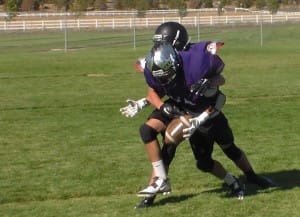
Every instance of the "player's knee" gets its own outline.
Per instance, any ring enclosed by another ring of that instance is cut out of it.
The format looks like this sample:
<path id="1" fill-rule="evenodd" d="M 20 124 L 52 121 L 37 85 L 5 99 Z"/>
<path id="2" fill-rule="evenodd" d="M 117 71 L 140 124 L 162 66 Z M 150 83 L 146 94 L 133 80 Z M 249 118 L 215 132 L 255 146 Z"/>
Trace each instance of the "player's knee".
<path id="1" fill-rule="evenodd" d="M 222 145 L 221 147 L 223 151 L 226 155 L 229 158 L 234 161 L 235 161 L 241 158 L 242 154 L 242 151 L 233 143 L 226 145 Z"/>
<path id="2" fill-rule="evenodd" d="M 208 159 L 202 160 L 198 160 L 196 164 L 197 168 L 202 171 L 205 172 L 211 172 L 213 170 L 214 164 L 214 160 L 210 158 Z"/>
<path id="3" fill-rule="evenodd" d="M 162 159 L 165 165 L 168 166 L 169 166 L 175 156 L 176 149 L 177 147 L 176 145 L 168 144 L 164 144 L 161 151 L 162 157 Z"/>
<path id="4" fill-rule="evenodd" d="M 156 138 L 158 133 L 157 132 L 155 129 L 146 124 L 143 124 L 140 128 L 140 134 L 141 138 L 145 145 L 146 144 L 150 142 L 155 140 Z"/>

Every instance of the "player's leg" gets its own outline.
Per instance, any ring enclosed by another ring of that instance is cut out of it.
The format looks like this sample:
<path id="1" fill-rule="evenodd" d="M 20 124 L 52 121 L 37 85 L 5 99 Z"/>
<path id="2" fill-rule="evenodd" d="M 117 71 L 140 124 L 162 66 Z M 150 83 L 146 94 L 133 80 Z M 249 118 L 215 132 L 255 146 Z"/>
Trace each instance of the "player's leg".
<path id="1" fill-rule="evenodd" d="M 213 138 L 209 136 L 209 131 L 207 134 L 203 134 L 198 131 L 193 134 L 193 135 L 190 139 L 190 144 L 194 155 L 197 162 L 197 168 L 204 172 L 210 173 L 216 177 L 223 180 L 228 186 L 230 190 L 230 194 L 237 197 L 239 199 L 243 199 L 244 195 L 244 191 L 242 186 L 239 181 L 224 168 L 220 162 L 213 159 L 212 158 L 213 146 L 214 142 Z"/>
<path id="2" fill-rule="evenodd" d="M 221 113 L 218 117 L 215 118 L 214 122 L 214 126 L 212 129 L 216 142 L 219 144 L 222 150 L 228 158 L 232 160 L 238 168 L 242 170 L 246 177 L 248 182 L 254 183 L 263 188 L 274 187 L 275 183 L 269 179 L 265 177 L 260 176 L 256 174 L 251 164 L 246 155 L 240 148 L 235 145 L 234 141 L 234 137 L 231 129 L 225 116 Z"/>
<path id="3" fill-rule="evenodd" d="M 151 125 L 152 128 L 153 126 L 158 134 L 159 131 L 162 135 L 163 145 L 160 156 L 164 164 L 166 173 L 168 173 L 169 166 L 173 159 L 175 155 L 176 150 L 176 146 L 172 144 L 165 144 L 164 139 L 164 131 L 166 127 L 171 120 L 171 119 L 166 117 L 162 114 L 160 110 L 154 110 L 149 116 L 147 124 Z M 135 207 L 138 208 L 148 207 L 153 204 L 156 194 L 146 194 L 144 199 Z M 151 177 L 149 181 L 149 185 L 146 189 L 150 186 L 151 190 L 154 183 L 155 184 L 158 175 L 153 168 L 152 172 Z M 148 157 L 153 160 L 159 155 L 157 154 L 159 151 L 157 148 L 160 146 L 156 146 L 156 152 L 152 150 L 151 146 L 147 146 L 146 149 L 152 154 Z M 170 184 L 168 179 L 166 179 L 166 184 L 164 189 L 157 192 L 163 192 L 161 193 L 167 192 L 167 193 L 171 191 L 171 189 Z M 159 144 L 157 141 L 157 136 L 156 139 L 157 144 Z M 144 190 L 141 191 L 144 192 Z"/>
<path id="4" fill-rule="evenodd" d="M 144 189 L 138 192 L 138 196 L 151 196 L 157 193 L 167 193 L 171 191 L 167 178 L 167 173 L 163 161 L 161 157 L 161 152 L 159 143 L 157 138 L 157 134 L 165 129 L 165 124 L 159 120 L 154 118 L 150 118 L 146 123 L 141 126 L 140 131 L 141 137 L 144 143 L 149 159 L 152 164 L 153 171 L 152 174 L 156 176 L 152 178 L 153 182 L 148 186 Z"/>
<path id="5" fill-rule="evenodd" d="M 162 158 L 163 161 L 166 169 L 167 174 L 171 163 L 174 158 L 177 146 L 172 144 L 166 144 L 164 143 L 161 150 Z M 156 193 L 155 195 L 149 196 L 144 198 L 139 202 L 135 208 L 146 208 L 152 206 L 156 197 Z M 152 175 L 149 184 L 150 186 L 153 182 L 153 178 L 155 177 L 155 174 L 153 170 Z"/>

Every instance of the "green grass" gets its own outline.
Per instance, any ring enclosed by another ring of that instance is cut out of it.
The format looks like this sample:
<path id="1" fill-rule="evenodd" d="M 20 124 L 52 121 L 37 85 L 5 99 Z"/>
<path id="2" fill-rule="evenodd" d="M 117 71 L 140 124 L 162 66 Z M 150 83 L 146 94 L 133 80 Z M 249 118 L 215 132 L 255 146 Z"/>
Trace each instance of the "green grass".
<path id="1" fill-rule="evenodd" d="M 181 144 L 170 170 L 170 175 L 173 191 L 170 196 L 159 196 L 153 208 L 142 210 L 133 210 L 139 199 L 134 194 L 148 182 L 151 170 L 146 153 L 139 137 L 138 129 L 152 109 L 150 107 L 133 119 L 126 119 L 120 115 L 119 108 L 124 106 L 127 98 L 137 99 L 145 95 L 146 89 L 143 76 L 135 72 L 133 64 L 137 58 L 146 54 L 151 46 L 151 35 L 153 30 L 137 30 L 136 50 L 133 46 L 133 32 L 117 32 L 91 31 L 69 32 L 69 46 L 72 50 L 64 53 L 64 32 L 1 33 L 0 38 L 0 210 L 0 216 L 26 217 L 83 216 L 119 217 L 144 216 L 258 217 L 262 216 L 275 217 L 298 216 L 300 211 L 300 175 L 299 144 L 300 114 L 299 76 L 300 63 L 299 37 L 300 31 L 297 25 L 265 25 L 263 31 L 263 47 L 260 47 L 260 26 L 202 28 L 200 39 L 224 40 L 225 44 L 220 53 L 226 64 L 224 74 L 227 83 L 222 89 L 227 96 L 227 103 L 224 109 L 235 134 L 236 143 L 246 152 L 256 171 L 260 174 L 271 177 L 281 185 L 277 189 L 261 190 L 247 184 L 247 196 L 243 202 L 227 197 L 221 181 L 196 169 L 194 159 L 187 142 Z M 226 168 L 236 175 L 241 176 L 241 172 L 231 163 L 216 145 L 214 157 L 222 162 Z M 198 38 L 196 29 L 188 28 L 194 42 Z"/>

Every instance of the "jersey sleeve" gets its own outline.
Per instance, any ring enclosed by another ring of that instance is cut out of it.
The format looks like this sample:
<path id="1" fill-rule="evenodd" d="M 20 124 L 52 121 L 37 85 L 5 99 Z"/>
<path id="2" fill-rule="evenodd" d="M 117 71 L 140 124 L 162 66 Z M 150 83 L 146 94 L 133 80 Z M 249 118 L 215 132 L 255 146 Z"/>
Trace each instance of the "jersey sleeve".
<path id="1" fill-rule="evenodd" d="M 209 41 L 205 41 L 203 42 L 196 43 L 191 46 L 189 50 L 179 52 L 182 61 L 182 65 L 184 72 L 186 81 L 188 86 L 190 86 L 198 81 L 203 78 L 209 78 L 221 72 L 224 68 L 224 64 L 221 58 L 218 55 L 210 53 L 207 47 L 211 42 Z"/>

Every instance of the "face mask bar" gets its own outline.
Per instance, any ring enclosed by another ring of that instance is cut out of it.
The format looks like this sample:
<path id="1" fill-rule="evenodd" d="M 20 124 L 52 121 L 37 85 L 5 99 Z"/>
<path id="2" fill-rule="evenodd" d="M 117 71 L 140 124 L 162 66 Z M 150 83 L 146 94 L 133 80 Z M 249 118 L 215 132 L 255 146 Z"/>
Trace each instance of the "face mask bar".
<path id="1" fill-rule="evenodd" d="M 152 73 L 154 77 L 158 80 L 161 85 L 163 85 L 163 86 L 168 84 L 175 79 L 176 75 L 176 73 L 174 69 L 171 68 L 166 71 L 162 70 L 163 69 L 153 71 Z"/>

